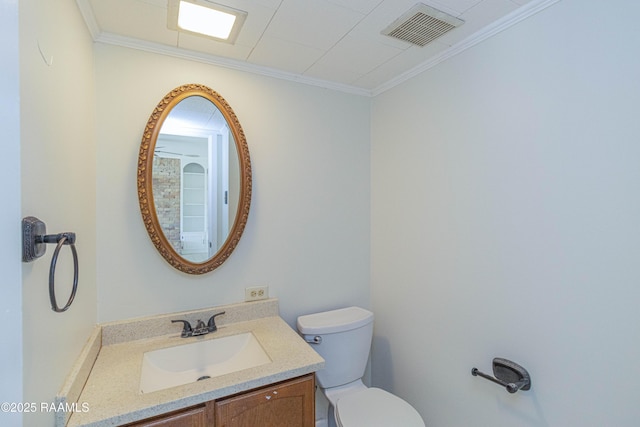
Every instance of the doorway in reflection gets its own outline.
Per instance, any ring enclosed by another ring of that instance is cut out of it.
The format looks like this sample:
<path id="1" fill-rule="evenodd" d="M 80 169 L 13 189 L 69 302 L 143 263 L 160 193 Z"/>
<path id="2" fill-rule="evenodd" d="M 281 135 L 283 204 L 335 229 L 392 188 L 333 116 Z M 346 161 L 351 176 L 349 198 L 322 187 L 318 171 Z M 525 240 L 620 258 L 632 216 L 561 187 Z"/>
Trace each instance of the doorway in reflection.
<path id="1" fill-rule="evenodd" d="M 160 133 L 154 154 L 153 175 L 154 201 L 159 222 L 167 239 L 175 251 L 187 260 L 198 263 L 204 262 L 214 256 L 228 235 L 230 226 L 229 221 L 230 195 L 229 188 L 229 146 L 234 143 L 228 130 L 201 137 Z"/>

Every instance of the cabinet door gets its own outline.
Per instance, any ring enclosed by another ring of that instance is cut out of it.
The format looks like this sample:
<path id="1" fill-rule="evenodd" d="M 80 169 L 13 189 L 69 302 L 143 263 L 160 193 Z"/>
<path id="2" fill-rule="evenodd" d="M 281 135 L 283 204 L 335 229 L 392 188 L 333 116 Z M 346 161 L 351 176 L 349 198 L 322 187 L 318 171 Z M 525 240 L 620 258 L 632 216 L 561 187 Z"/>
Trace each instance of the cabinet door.
<path id="1" fill-rule="evenodd" d="M 206 427 L 211 426 L 211 422 L 207 422 L 207 409 L 205 405 L 200 406 L 162 415 L 135 423 L 127 425 L 127 427 Z"/>
<path id="2" fill-rule="evenodd" d="M 305 376 L 295 379 L 232 397 L 223 399 L 215 402 L 215 427 L 315 427 L 315 385 L 314 374 Z"/>

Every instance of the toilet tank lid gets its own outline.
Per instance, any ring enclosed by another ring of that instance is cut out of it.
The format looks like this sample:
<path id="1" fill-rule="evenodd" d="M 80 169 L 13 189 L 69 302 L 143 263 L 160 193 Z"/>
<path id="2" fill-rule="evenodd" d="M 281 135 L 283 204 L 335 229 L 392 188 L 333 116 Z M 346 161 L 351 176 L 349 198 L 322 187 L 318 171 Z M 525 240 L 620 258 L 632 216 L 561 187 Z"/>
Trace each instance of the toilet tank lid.
<path id="1" fill-rule="evenodd" d="M 355 306 L 335 310 L 306 315 L 298 317 L 297 322 L 297 327 L 300 333 L 305 334 L 327 334 L 346 331 L 359 328 L 372 322 L 373 320 L 373 313 L 367 310 Z"/>

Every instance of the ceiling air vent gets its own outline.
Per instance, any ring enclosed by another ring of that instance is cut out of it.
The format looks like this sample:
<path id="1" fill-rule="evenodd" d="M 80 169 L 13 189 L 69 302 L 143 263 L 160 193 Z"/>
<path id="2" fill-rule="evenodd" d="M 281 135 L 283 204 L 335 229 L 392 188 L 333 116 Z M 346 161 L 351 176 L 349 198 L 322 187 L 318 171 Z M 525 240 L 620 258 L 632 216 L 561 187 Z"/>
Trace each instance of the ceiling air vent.
<path id="1" fill-rule="evenodd" d="M 446 13 L 421 3 L 418 3 L 406 13 L 392 23 L 382 31 L 382 34 L 412 43 L 422 47 L 453 29 L 463 24 L 463 21 Z"/>

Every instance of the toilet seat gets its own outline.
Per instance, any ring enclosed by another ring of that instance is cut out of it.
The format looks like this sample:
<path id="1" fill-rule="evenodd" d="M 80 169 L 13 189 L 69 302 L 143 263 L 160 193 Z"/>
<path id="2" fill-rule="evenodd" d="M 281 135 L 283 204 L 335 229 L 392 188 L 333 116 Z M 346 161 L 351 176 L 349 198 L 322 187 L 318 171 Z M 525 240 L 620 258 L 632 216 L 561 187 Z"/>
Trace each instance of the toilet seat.
<path id="1" fill-rule="evenodd" d="M 357 392 L 346 394 L 337 401 L 335 407 L 335 416 L 338 427 L 356 427 L 360 426 L 375 427 L 401 426 L 406 427 L 425 427 L 424 422 L 418 413 L 409 403 L 390 393 L 378 388 L 368 388 Z"/>

